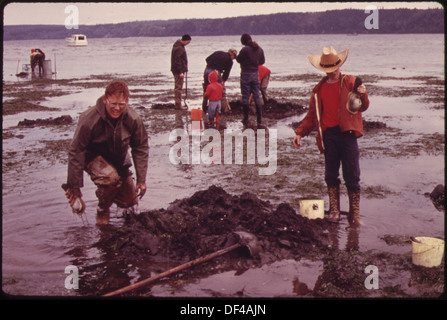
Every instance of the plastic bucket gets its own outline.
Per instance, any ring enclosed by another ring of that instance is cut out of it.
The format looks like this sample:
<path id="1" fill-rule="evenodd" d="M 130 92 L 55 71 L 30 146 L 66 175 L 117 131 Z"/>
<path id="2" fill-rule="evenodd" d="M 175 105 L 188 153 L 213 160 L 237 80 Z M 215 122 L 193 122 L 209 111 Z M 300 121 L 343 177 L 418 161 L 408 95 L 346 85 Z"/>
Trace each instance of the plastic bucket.
<path id="1" fill-rule="evenodd" d="M 433 267 L 438 266 L 441 264 L 444 251 L 444 241 L 440 239 L 429 237 L 415 237 L 416 241 L 412 240 L 412 260 L 413 264 L 426 267 Z"/>
<path id="2" fill-rule="evenodd" d="M 202 109 L 191 109 L 191 117 L 192 121 L 200 121 L 202 118 Z"/>
<path id="3" fill-rule="evenodd" d="M 300 212 L 301 216 L 311 219 L 324 218 L 324 200 L 299 200 Z"/>

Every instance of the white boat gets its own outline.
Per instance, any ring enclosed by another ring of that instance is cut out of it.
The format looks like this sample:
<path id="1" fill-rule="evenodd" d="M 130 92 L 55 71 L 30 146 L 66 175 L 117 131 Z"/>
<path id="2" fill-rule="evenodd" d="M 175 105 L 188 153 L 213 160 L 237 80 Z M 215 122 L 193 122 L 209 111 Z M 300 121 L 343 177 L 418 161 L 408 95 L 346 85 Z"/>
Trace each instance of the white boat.
<path id="1" fill-rule="evenodd" d="M 66 41 L 68 46 L 87 46 L 88 44 L 87 38 L 85 35 L 81 34 L 75 34 L 65 39 Z"/>

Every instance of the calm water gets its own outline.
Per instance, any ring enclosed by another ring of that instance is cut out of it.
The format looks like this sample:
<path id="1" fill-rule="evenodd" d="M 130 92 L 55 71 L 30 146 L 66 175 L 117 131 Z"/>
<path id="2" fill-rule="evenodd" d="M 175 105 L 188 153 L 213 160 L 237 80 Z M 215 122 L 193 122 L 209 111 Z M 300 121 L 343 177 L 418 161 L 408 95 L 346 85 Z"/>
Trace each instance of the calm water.
<path id="1" fill-rule="evenodd" d="M 443 76 L 444 48 L 443 35 L 360 35 L 356 36 L 342 35 L 286 35 L 270 36 L 252 36 L 261 45 L 265 52 L 267 65 L 275 75 L 290 75 L 316 72 L 307 60 L 307 54 L 320 54 L 324 46 L 332 45 L 338 51 L 350 48 L 349 57 L 343 68 L 343 72 L 355 74 L 372 74 L 394 76 L 432 75 Z M 47 59 L 51 59 L 58 79 L 85 77 L 90 75 L 109 74 L 145 75 L 155 73 L 170 76 L 170 52 L 176 37 L 156 38 L 90 39 L 88 47 L 74 48 L 67 47 L 64 40 L 8 41 L 4 43 L 4 67 L 3 74 L 4 80 L 16 80 L 15 74 L 18 60 L 21 64 L 29 62 L 30 48 L 39 47 L 46 53 Z M 205 58 L 216 50 L 226 50 L 230 48 L 241 49 L 240 36 L 217 36 L 215 37 L 195 37 L 187 47 L 191 82 L 203 74 Z M 238 75 L 240 70 L 237 62 L 233 66 L 232 76 Z"/>
<path id="2" fill-rule="evenodd" d="M 89 214 L 90 222 L 84 226 L 79 219 L 72 217 L 60 187 L 66 176 L 66 165 L 58 162 L 50 164 L 45 160 L 29 164 L 29 169 L 2 177 L 3 186 L 2 195 L 3 252 L 2 261 L 4 285 L 12 294 L 53 295 L 70 295 L 77 294 L 64 288 L 65 267 L 76 262 L 101 260 L 100 254 L 89 245 L 97 241 L 99 231 L 94 225 L 94 213 Z M 271 87 L 311 86 L 301 82 L 274 82 L 274 77 L 312 73 L 316 72 L 306 59 L 307 54 L 320 54 L 323 46 L 333 45 L 339 52 L 349 47 L 350 54 L 342 72 L 354 74 L 370 74 L 393 77 L 435 76 L 444 79 L 444 35 L 297 35 L 293 36 L 256 36 L 252 37 L 265 49 L 266 64 L 273 72 Z M 42 49 L 53 63 L 53 71 L 57 71 L 57 79 L 87 78 L 91 75 L 115 74 L 128 76 L 155 75 L 162 79 L 160 87 L 145 87 L 149 90 L 165 90 L 168 82 L 171 87 L 170 51 L 175 38 L 128 38 L 124 39 L 89 39 L 89 46 L 84 48 L 68 48 L 63 40 L 29 41 L 10 41 L 3 44 L 4 62 L 3 81 L 20 81 L 15 76 L 17 64 L 28 63 L 30 48 L 37 47 Z M 361 249 L 382 249 L 380 234 L 416 234 L 421 232 L 443 237 L 443 220 L 428 201 L 410 195 L 402 199 L 391 197 L 384 210 L 377 211 L 362 234 Z M 431 191 L 433 181 L 443 183 L 444 157 L 421 156 L 413 159 L 393 159 L 385 163 L 367 160 L 361 165 L 370 169 L 362 171 L 363 179 L 370 185 L 381 184 L 383 176 L 387 177 L 390 189 L 405 189 L 410 194 Z M 200 168 L 197 177 L 185 177 L 185 173 L 163 164 L 169 151 L 168 138 L 164 135 L 151 137 L 151 157 L 149 172 L 152 189 L 139 205 L 141 209 L 166 207 L 173 200 L 191 195 L 195 189 L 205 186 L 200 180 Z M 444 110 L 428 110 L 412 97 L 402 98 L 371 96 L 371 107 L 368 113 L 368 120 L 382 120 L 387 115 L 387 122 L 410 133 L 444 133 Z M 205 58 L 215 50 L 240 49 L 239 35 L 219 37 L 194 37 L 187 49 L 189 61 L 189 87 L 200 91 Z M 62 111 L 47 113 L 29 113 L 3 117 L 3 128 L 14 126 L 24 118 L 47 117 L 70 113 L 76 115 L 95 102 L 104 89 L 89 89 L 66 96 L 51 98 L 41 104 L 58 108 Z M 39 144 L 42 139 L 70 139 L 73 132 L 58 132 L 47 128 L 19 129 L 26 139 L 3 139 L 3 152 L 25 150 Z M 95 208 L 94 187 L 86 176 L 83 192 L 88 207 Z M 239 65 L 235 61 L 229 83 L 230 92 L 238 93 Z M 291 137 L 288 121 L 278 122 L 279 138 Z M 411 207 L 407 216 L 388 214 L 399 210 L 404 204 Z M 76 255 L 68 254 L 74 246 L 85 246 L 85 251 Z M 377 198 L 368 201 L 375 208 L 384 205 Z M 393 80 L 379 82 L 384 87 L 396 85 Z M 258 276 L 270 271 L 252 271 Z M 154 294 L 165 295 L 166 291 L 159 289 Z M 409 219 L 415 222 L 408 225 L 401 223 Z M 407 86 L 417 86 L 418 82 L 408 82 Z M 419 168 L 409 175 L 407 171 L 412 168 Z M 389 250 L 408 250 L 408 248 L 393 248 Z M 280 262 L 280 269 L 288 269 Z M 190 186 L 185 188 L 185 180 Z"/>

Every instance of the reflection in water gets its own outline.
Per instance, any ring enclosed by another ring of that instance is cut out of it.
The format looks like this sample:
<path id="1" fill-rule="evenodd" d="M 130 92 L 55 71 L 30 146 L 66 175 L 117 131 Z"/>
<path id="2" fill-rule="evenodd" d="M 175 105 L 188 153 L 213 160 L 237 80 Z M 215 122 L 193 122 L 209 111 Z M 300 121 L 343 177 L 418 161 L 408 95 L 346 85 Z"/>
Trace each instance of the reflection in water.
<path id="1" fill-rule="evenodd" d="M 67 236 L 69 242 L 73 243 L 73 248 L 67 251 L 66 254 L 72 257 L 71 263 L 79 268 L 79 287 L 78 294 L 88 296 L 93 295 L 95 296 L 100 295 L 110 288 L 116 288 L 128 285 L 132 279 L 130 274 L 134 267 L 125 261 L 122 256 L 116 254 L 116 249 L 120 245 L 119 240 L 121 238 L 116 238 L 114 246 L 110 246 L 110 241 L 111 237 L 115 237 L 119 230 L 116 226 L 110 225 L 98 225 L 85 228 L 75 228 L 68 229 Z M 92 245 L 93 239 L 99 240 Z"/>

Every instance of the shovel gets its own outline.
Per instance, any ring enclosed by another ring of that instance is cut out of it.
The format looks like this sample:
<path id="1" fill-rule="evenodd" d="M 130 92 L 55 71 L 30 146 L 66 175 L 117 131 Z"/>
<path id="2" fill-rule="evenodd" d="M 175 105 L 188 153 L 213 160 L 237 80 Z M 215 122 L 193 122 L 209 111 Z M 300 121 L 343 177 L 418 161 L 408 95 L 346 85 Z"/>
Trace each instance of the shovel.
<path id="1" fill-rule="evenodd" d="M 188 262 L 161 273 L 155 276 L 141 281 L 125 287 L 103 295 L 104 296 L 112 296 L 124 293 L 149 284 L 154 282 L 160 279 L 183 270 L 204 262 L 208 261 L 212 259 L 223 255 L 236 249 L 243 247 L 247 247 L 251 256 L 254 257 L 258 255 L 260 251 L 260 247 L 256 237 L 252 234 L 242 231 L 233 232 L 238 235 L 240 241 L 238 243 L 226 248 L 219 250 L 215 252 Z"/>
<path id="2" fill-rule="evenodd" d="M 187 75 L 188 73 L 186 72 L 184 73 L 185 77 L 185 94 L 184 103 L 187 108 L 188 111 L 189 109 L 189 107 L 186 101 L 187 100 L 188 92 L 188 84 Z"/>

